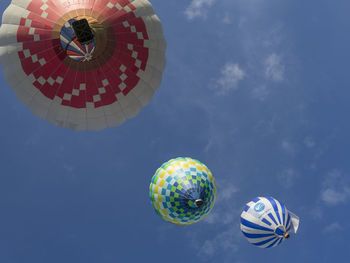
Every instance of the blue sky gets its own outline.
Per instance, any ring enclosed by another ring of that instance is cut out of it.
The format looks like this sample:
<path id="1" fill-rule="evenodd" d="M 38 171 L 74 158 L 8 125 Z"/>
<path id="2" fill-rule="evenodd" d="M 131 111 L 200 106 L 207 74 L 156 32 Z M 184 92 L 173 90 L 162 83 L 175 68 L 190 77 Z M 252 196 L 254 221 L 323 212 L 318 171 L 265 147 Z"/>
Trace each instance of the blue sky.
<path id="1" fill-rule="evenodd" d="M 1 74 L 0 116 L 2 123 L 0 133 L 0 161 L 2 169 L 0 179 L 0 261 L 11 263 L 49 263 L 172 262 L 222 262 L 247 263 L 259 261 L 280 262 L 346 262 L 350 230 L 350 184 L 349 139 L 350 127 L 347 115 L 350 109 L 349 99 L 350 21 L 348 13 L 350 2 L 345 0 L 330 1 L 326 0 L 265 0 L 152 0 L 155 11 L 162 21 L 167 44 L 167 64 L 162 84 L 151 103 L 135 118 L 127 121 L 121 126 L 97 132 L 76 132 L 53 126 L 46 121 L 39 119 L 17 100 Z M 218 185 L 218 200 L 213 210 L 206 220 L 191 226 L 181 227 L 164 222 L 154 212 L 148 197 L 148 189 L 151 178 L 158 167 L 167 160 L 179 156 L 193 157 L 203 162 L 212 170 Z M 299 233 L 275 249 L 259 249 L 248 244 L 239 230 L 239 215 L 244 204 L 255 197 L 270 195 L 285 203 L 288 208 L 301 218 Z M 8 6 L 10 0 L 1 0 L 0 13 Z"/>

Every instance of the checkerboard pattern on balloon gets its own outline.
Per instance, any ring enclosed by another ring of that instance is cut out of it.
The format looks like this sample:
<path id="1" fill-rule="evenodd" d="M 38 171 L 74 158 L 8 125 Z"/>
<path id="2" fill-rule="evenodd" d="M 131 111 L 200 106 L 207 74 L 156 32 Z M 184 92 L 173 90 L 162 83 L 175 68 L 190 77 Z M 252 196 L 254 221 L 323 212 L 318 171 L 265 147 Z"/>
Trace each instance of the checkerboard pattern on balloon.
<path id="1" fill-rule="evenodd" d="M 215 202 L 216 196 L 216 184 L 211 172 L 205 165 L 198 161 L 190 158 L 176 158 L 164 163 L 156 172 L 152 179 L 150 187 L 150 196 L 152 204 L 156 212 L 164 219 L 172 223 L 180 225 L 186 225 L 194 223 L 204 218 L 211 210 Z M 203 205 L 197 207 L 194 202 L 193 196 L 198 195 L 203 201 Z"/>

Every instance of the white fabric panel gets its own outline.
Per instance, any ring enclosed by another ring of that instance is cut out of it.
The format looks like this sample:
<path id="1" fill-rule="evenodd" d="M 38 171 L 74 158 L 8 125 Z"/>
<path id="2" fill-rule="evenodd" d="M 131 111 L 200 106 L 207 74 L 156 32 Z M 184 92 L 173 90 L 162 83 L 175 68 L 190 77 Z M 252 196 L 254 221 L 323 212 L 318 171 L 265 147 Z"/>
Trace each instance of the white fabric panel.
<path id="1" fill-rule="evenodd" d="M 18 43 L 17 40 L 17 34 L 18 26 L 16 25 L 12 25 L 4 24 L 1 26 L 0 35 L 0 46 L 4 46 Z"/>
<path id="2" fill-rule="evenodd" d="M 39 92 L 33 85 L 35 79 L 33 75 L 30 75 L 23 78 L 24 77 L 18 77 L 17 82 L 17 83 L 12 85 L 11 86 L 10 81 L 7 81 L 9 84 L 13 89 L 15 93 L 15 94 L 20 101 L 28 107 L 34 95 Z M 13 73 L 9 76 L 10 75 L 5 75 L 6 80 L 7 79 L 16 79 L 16 76 L 21 76 L 21 72 L 17 70 L 18 71 L 11 72 Z"/>
<path id="3" fill-rule="evenodd" d="M 143 16 L 142 18 L 147 27 L 147 32 L 150 39 L 158 38 L 162 38 L 163 36 L 163 31 L 161 23 L 158 17 L 154 14 L 153 15 L 147 16 Z"/>
<path id="4" fill-rule="evenodd" d="M 21 7 L 25 9 L 27 9 L 27 8 L 32 0 L 12 0 L 11 4 L 14 5 Z"/>
<path id="5" fill-rule="evenodd" d="M 156 39 L 144 40 L 144 46 L 148 48 L 160 51 L 162 51 L 164 54 L 166 50 L 166 42 L 164 38 L 158 38 Z"/>
<path id="6" fill-rule="evenodd" d="M 19 60 L 18 57 L 18 52 L 22 50 L 23 50 L 23 46 L 21 43 L 17 43 L 19 44 L 16 44 L 8 46 L 0 46 L 0 61 L 3 65 L 7 65 L 4 68 L 5 71 L 11 63 L 15 61 L 12 60 Z M 17 63 L 21 64 L 18 62 L 17 62 Z"/>
<path id="7" fill-rule="evenodd" d="M 111 115 L 106 115 L 106 120 L 108 127 L 120 126 L 126 119 L 125 118 L 122 112 L 116 112 L 115 114 Z"/>
<path id="8" fill-rule="evenodd" d="M 27 106 L 29 106 L 33 98 L 39 91 L 33 87 L 32 82 L 34 82 L 34 78 L 32 76 L 28 76 L 30 77 L 28 78 L 16 86 L 10 86 L 12 87 L 14 91 L 16 96 L 20 102 Z"/>
<path id="9" fill-rule="evenodd" d="M 20 7 L 24 9 L 26 9 L 30 6 L 28 5 L 34 0 L 12 0 L 11 6 L 12 5 L 14 5 Z M 40 16 L 42 15 L 42 11 L 44 10 L 39 9 L 41 10 L 36 12 L 32 11 L 31 11 L 32 13 L 37 15 Z M 53 6 L 55 5 L 55 0 L 51 2 L 50 5 Z M 50 9 L 57 14 L 58 14 L 57 11 L 56 13 L 54 7 L 53 9 Z M 43 5 L 45 4 L 45 0 L 41 0 Z M 50 19 L 45 18 L 48 20 Z"/>
<path id="10" fill-rule="evenodd" d="M 87 113 L 85 108 L 80 108 L 82 109 L 69 107 L 66 121 L 65 122 L 65 127 L 75 130 L 83 130 L 87 129 Z"/>
<path id="11" fill-rule="evenodd" d="M 22 68 L 17 52 L 22 49 L 22 43 L 17 45 L 8 46 L 4 47 L 1 47 L 0 52 L 0 60 L 2 64 L 7 66 L 4 67 L 4 75 L 7 82 L 13 89 L 16 95 L 20 101 L 24 104 L 28 106 L 32 98 L 38 91 L 33 85 L 35 79 L 33 75 L 28 76 L 23 72 Z"/>
<path id="12" fill-rule="evenodd" d="M 92 130 L 96 131 L 101 130 L 107 127 L 108 127 L 107 124 L 106 120 L 103 116 L 103 118 L 88 118 L 87 120 L 87 124 L 88 130 Z"/>
<path id="13" fill-rule="evenodd" d="M 277 226 L 276 224 L 272 222 L 272 225 L 270 226 L 260 220 L 265 217 L 264 216 L 260 218 L 256 216 L 251 213 L 247 212 L 243 212 L 241 216 L 248 221 L 255 223 L 255 224 L 266 228 L 271 229 L 272 232 Z"/>
<path id="14" fill-rule="evenodd" d="M 150 65 L 157 69 L 157 70 L 161 72 L 165 69 L 166 65 L 166 61 L 164 51 L 149 49 L 149 58 L 147 64 L 148 65 Z"/>
<path id="15" fill-rule="evenodd" d="M 149 101 L 151 101 L 155 91 L 154 90 L 152 87 L 141 79 L 140 80 L 137 86 L 131 91 L 138 99 L 142 104 L 144 106 L 145 106 L 151 102 Z"/>
<path id="16" fill-rule="evenodd" d="M 266 248 L 271 244 L 274 242 L 275 242 L 276 239 L 274 239 L 269 242 L 263 245 L 258 246 L 261 248 Z M 276 246 L 278 244 L 274 244 L 272 247 Z M 277 241 L 276 243 L 278 243 Z"/>
<path id="17" fill-rule="evenodd" d="M 28 106 L 31 111 L 32 111 L 34 115 L 38 116 L 40 118 L 45 118 L 48 112 L 51 101 L 46 98 L 40 91 L 37 91 L 36 93 L 29 102 Z"/>
<path id="18" fill-rule="evenodd" d="M 61 102 L 61 100 L 57 97 L 55 97 L 49 108 L 47 115 L 45 118 L 47 120 L 57 126 L 64 127 L 65 120 L 67 119 L 68 113 L 68 107 L 62 107 Z"/>
<path id="19" fill-rule="evenodd" d="M 49 106 L 47 114 L 44 118 L 52 123 L 57 126 L 68 128 L 74 130 L 86 130 L 87 128 L 86 109 L 79 109 L 73 108 L 66 106 L 61 105 L 60 100 L 57 96 Z"/>
<path id="20" fill-rule="evenodd" d="M 24 9 L 21 7 L 13 5 L 10 5 L 5 11 L 3 14 L 2 20 L 3 22 L 1 23 L 6 24 L 19 25 L 20 23 L 21 18 L 26 18 L 30 12 L 29 11 Z"/>
<path id="21" fill-rule="evenodd" d="M 146 24 L 148 36 L 150 40 L 161 38 L 162 39 L 161 44 L 164 45 L 164 49 L 160 49 L 156 50 L 152 49 L 149 49 L 149 57 L 148 64 L 151 65 L 156 68 L 160 71 L 163 71 L 166 65 L 165 54 L 166 43 L 163 36 L 163 32 L 160 20 L 159 19 L 156 15 L 150 15 L 152 16 L 142 17 L 145 24 Z"/>
<path id="22" fill-rule="evenodd" d="M 281 225 L 282 224 L 286 223 L 284 222 L 283 221 L 282 208 L 279 201 L 277 200 L 276 199 L 276 203 L 278 210 L 278 214 L 281 221 Z M 275 218 L 278 220 L 278 217 Z M 285 213 L 287 212 L 286 210 Z M 287 214 L 286 215 L 287 217 Z"/>
<path id="23" fill-rule="evenodd" d="M 92 103 L 87 102 L 87 106 L 86 110 L 87 118 L 92 118 L 92 119 L 104 117 L 105 115 L 103 108 L 104 107 L 101 107 L 95 108 L 94 104 Z"/>
<path id="24" fill-rule="evenodd" d="M 257 243 L 268 240 L 272 238 L 273 238 L 273 241 L 268 242 L 267 244 L 271 244 L 272 242 L 276 240 L 277 236 L 276 236 L 273 234 L 271 234 L 271 236 L 259 238 L 250 238 L 246 237 L 246 238 L 249 242 L 253 244 L 256 243 Z M 264 245 L 266 244 L 262 245 L 262 246 L 266 246 Z"/>
<path id="25" fill-rule="evenodd" d="M 150 14 L 154 14 L 154 11 L 152 6 L 149 1 L 145 0 L 136 0 L 131 3 L 135 6 L 136 10 L 134 11 L 134 15 L 135 13 L 136 17 L 139 17 L 146 16 Z"/>
<path id="26" fill-rule="evenodd" d="M 162 72 L 150 65 L 147 65 L 146 70 L 147 71 L 144 71 L 140 70 L 137 74 L 137 76 L 144 80 L 147 83 L 155 90 L 157 90 L 159 87 L 161 83 L 162 79 Z"/>
<path id="27" fill-rule="evenodd" d="M 104 107 L 105 112 L 106 116 L 106 120 L 109 127 L 118 126 L 122 124 L 126 119 L 125 115 L 121 106 L 119 102 L 119 101 L 116 102 L 110 105 Z"/>
<path id="28" fill-rule="evenodd" d="M 25 26 L 27 27 L 31 27 L 32 25 L 31 24 L 32 20 L 38 19 L 38 21 L 42 21 L 42 18 L 39 14 L 31 13 L 32 16 L 31 19 L 27 19 L 27 18 L 30 13 L 31 12 L 27 10 L 19 6 L 18 6 L 11 4 L 5 11 L 2 18 L 3 24 L 6 24 L 19 25 L 20 23 L 21 18 L 26 18 L 26 22 Z M 50 25 L 52 26 L 56 23 L 53 21 L 51 21 L 47 19 L 45 21 L 47 22 L 46 25 Z M 43 24 L 39 24 L 34 28 L 40 28 L 45 29 L 45 27 Z"/>
<path id="29" fill-rule="evenodd" d="M 161 83 L 162 83 L 163 73 L 164 72 L 160 72 L 158 69 L 154 68 L 153 69 L 153 73 L 151 78 L 149 82 L 148 82 L 153 89 L 157 89 L 159 88 Z M 153 66 L 149 66 L 147 67 L 151 67 Z"/>
<path id="30" fill-rule="evenodd" d="M 141 103 L 134 94 L 130 92 L 127 96 L 122 95 L 117 95 L 118 99 L 119 102 L 124 114 L 125 114 L 126 118 L 130 118 L 134 117 L 138 114 L 142 107 L 142 105 Z"/>
<path id="31" fill-rule="evenodd" d="M 299 229 L 299 224 L 300 220 L 298 216 L 297 216 L 293 213 L 289 211 L 288 212 L 290 215 L 291 216 L 292 228 L 293 233 L 297 233 L 298 227 Z"/>
<path id="32" fill-rule="evenodd" d="M 271 231 L 267 231 L 255 229 L 247 227 L 241 224 L 241 230 L 247 233 L 254 234 L 273 234 L 273 233 L 272 229 Z"/>

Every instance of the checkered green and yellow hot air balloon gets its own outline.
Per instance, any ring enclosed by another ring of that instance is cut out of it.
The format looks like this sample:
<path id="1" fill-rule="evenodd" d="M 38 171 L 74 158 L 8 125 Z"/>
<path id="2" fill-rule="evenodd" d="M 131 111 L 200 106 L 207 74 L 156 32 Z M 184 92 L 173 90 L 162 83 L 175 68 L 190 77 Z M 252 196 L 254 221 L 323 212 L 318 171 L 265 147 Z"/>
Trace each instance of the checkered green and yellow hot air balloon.
<path id="1" fill-rule="evenodd" d="M 152 204 L 156 212 L 165 220 L 178 225 L 187 225 L 195 223 L 204 218 L 210 212 L 214 205 L 216 197 L 216 184 L 211 172 L 204 164 L 196 160 L 189 158 L 177 158 L 170 160 L 162 165 L 156 172 L 152 179 L 150 186 L 150 196 Z"/>

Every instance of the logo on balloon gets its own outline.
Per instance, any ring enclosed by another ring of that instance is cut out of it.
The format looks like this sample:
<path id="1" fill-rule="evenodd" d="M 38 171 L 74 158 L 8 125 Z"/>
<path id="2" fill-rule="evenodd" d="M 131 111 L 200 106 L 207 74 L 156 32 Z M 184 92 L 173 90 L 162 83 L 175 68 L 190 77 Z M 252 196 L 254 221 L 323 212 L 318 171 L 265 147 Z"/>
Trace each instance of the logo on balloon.
<path id="1" fill-rule="evenodd" d="M 257 212 L 260 212 L 264 210 L 265 206 L 263 203 L 258 203 L 254 206 L 254 210 Z"/>

